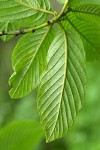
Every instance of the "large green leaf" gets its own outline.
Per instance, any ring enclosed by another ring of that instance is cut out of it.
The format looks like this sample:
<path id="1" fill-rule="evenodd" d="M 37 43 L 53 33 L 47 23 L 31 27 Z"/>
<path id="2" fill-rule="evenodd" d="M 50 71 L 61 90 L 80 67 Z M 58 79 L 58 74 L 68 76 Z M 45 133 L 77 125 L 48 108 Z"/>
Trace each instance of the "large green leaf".
<path id="1" fill-rule="evenodd" d="M 10 84 L 12 87 L 10 94 L 12 98 L 19 98 L 25 96 L 31 92 L 34 88 L 36 88 L 39 82 L 42 71 L 43 72 L 46 65 L 46 58 L 47 52 L 52 41 L 54 36 L 54 31 L 51 26 L 49 27 L 40 29 L 33 33 L 30 33 L 25 35 L 20 39 L 15 48 L 12 57 L 12 61 L 14 72 L 10 79 Z"/>
<path id="2" fill-rule="evenodd" d="M 43 135 L 41 129 L 40 124 L 39 126 L 39 122 L 29 121 L 16 121 L 18 122 L 13 122 L 0 129 L 0 150 L 31 150 L 36 147 L 36 146 L 41 140 Z"/>
<path id="3" fill-rule="evenodd" d="M 45 20 L 47 15 L 44 13 L 39 12 L 28 7 L 24 6 L 20 4 L 14 0 L 0 0 L 0 22 L 13 21 L 22 26 L 25 26 L 26 22 L 28 24 L 33 23 L 33 25 L 40 23 L 41 23 Z M 44 9 L 48 9 L 46 10 L 50 9 L 50 4 L 48 0 L 39 0 L 35 1 L 33 0 L 28 1 L 26 0 L 22 0 L 25 2 L 29 3 L 31 5 L 43 8 Z"/>
<path id="4" fill-rule="evenodd" d="M 63 22 L 63 24 L 66 30 L 69 29 L 71 29 L 77 32 L 80 36 L 81 37 L 84 44 L 84 45 L 86 52 L 86 56 L 87 60 L 100 60 L 100 23 L 98 23 L 94 22 L 94 23 L 91 21 L 92 17 L 90 17 L 90 21 L 86 21 L 88 20 L 84 17 L 85 15 L 83 14 L 83 18 L 85 19 L 81 19 L 83 20 L 77 18 L 75 13 L 73 12 L 71 12 L 67 14 L 67 18 L 66 18 L 67 20 Z M 82 15 L 80 12 L 80 16 L 82 17 Z M 93 15 L 93 19 L 94 21 L 94 17 Z M 89 17 L 88 18 L 89 20 Z"/>
<path id="5" fill-rule="evenodd" d="M 45 132 L 46 137 L 46 141 L 49 142 L 53 140 L 61 137 L 66 134 L 72 124 L 77 113 L 81 108 L 82 106 L 82 100 L 84 96 L 85 85 L 86 81 L 85 72 L 85 55 L 82 41 L 81 40 L 78 35 L 72 32 L 68 32 L 67 35 L 64 31 L 60 31 L 56 36 L 49 49 L 47 57 L 47 61 L 48 65 L 46 70 L 43 75 L 42 75 L 39 89 L 38 100 L 38 108 L 42 125 Z"/>

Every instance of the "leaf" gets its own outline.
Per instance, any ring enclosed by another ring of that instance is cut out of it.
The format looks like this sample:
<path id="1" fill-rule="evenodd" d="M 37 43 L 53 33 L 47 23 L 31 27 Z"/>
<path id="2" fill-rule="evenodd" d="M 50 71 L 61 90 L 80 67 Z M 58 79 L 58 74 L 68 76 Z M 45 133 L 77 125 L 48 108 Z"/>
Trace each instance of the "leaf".
<path id="1" fill-rule="evenodd" d="M 72 32 L 68 32 L 66 38 L 66 33 L 63 31 L 57 34 L 49 49 L 47 57 L 47 60 L 48 66 L 46 70 L 43 75 L 42 75 L 39 89 L 38 100 L 38 108 L 40 116 L 42 126 L 44 130 L 46 137 L 46 141 L 49 142 L 61 137 L 66 134 L 69 129 L 73 123 L 76 115 L 79 110 L 81 109 L 82 105 L 82 100 L 84 96 L 85 87 L 86 81 L 85 70 L 86 66 L 84 50 L 82 42 L 78 35 Z"/>
<path id="2" fill-rule="evenodd" d="M 3 150 L 32 150 L 41 140 L 43 135 L 41 129 L 40 124 L 39 126 L 39 122 L 33 121 L 15 121 L 17 122 L 13 122 L 0 129 L 0 149 Z"/>
<path id="3" fill-rule="evenodd" d="M 100 0 L 69 0 L 69 6 L 75 6 L 81 4 L 87 4 L 85 3 L 90 4 L 88 3 L 95 4 L 100 4 Z"/>
<path id="4" fill-rule="evenodd" d="M 13 30 L 13 31 L 17 29 L 17 27 L 14 23 L 8 22 L 2 22 L 4 23 L 0 23 L 0 31 L 9 31 Z M 12 37 L 13 39 L 13 35 L 5 35 L 0 38 L 4 41 L 7 41 L 11 39 Z"/>
<path id="5" fill-rule="evenodd" d="M 46 58 L 47 52 L 52 41 L 54 36 L 54 31 L 51 26 L 50 27 L 39 29 L 38 31 L 24 35 L 18 42 L 14 50 L 12 57 L 12 63 L 14 71 L 14 72 L 9 81 L 12 88 L 9 93 L 12 98 L 20 98 L 27 95 L 28 94 L 35 88 L 36 88 L 39 83 L 40 77 L 46 66 Z"/>
<path id="6" fill-rule="evenodd" d="M 5 0 L 0 0 L 0 22 L 4 22 L 8 21 L 16 23 L 20 26 L 20 25 L 22 26 L 26 26 L 26 24 L 30 24 L 30 23 L 34 25 L 36 25 L 41 23 L 46 20 L 47 14 L 40 12 L 37 11 L 27 7 L 20 4 L 14 0 L 9 0 L 3 1 Z M 39 7 L 45 9 L 49 10 L 50 8 L 50 4 L 48 0 L 39 0 L 35 1 L 31 0 L 29 1 L 28 1 L 31 5 Z M 24 0 L 24 2 L 27 2 L 27 1 L 28 0 Z"/>
<path id="7" fill-rule="evenodd" d="M 74 12 L 74 14 L 76 17 L 77 18 L 81 20 L 83 20 L 87 22 L 96 23 L 100 23 L 100 5 L 94 4 L 89 3 L 91 4 L 86 3 L 88 4 L 80 4 L 75 6 L 75 7 L 69 9 L 73 12 Z"/>
<path id="8" fill-rule="evenodd" d="M 83 42 L 86 53 L 86 56 L 87 60 L 91 61 L 92 59 L 92 61 L 95 60 L 100 60 L 100 24 L 95 22 L 93 23 L 92 21 L 92 24 L 90 20 L 90 22 L 88 21 L 87 23 L 87 19 L 85 22 L 85 19 L 83 20 L 78 19 L 75 15 L 74 12 L 71 12 L 67 14 L 66 21 L 63 22 L 63 24 L 66 30 L 69 29 L 73 30 L 79 34 Z M 82 17 L 82 14 L 81 15 Z"/>

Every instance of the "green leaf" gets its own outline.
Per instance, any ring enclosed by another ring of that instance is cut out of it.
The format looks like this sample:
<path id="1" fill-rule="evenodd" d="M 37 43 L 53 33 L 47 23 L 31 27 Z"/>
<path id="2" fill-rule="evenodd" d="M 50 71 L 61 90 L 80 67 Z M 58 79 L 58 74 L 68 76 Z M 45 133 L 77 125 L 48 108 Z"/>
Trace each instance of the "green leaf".
<path id="1" fill-rule="evenodd" d="M 88 61 L 93 60 L 91 61 L 96 60 L 100 60 L 100 24 L 95 22 L 94 23 L 92 22 L 91 24 L 91 21 L 90 22 L 84 19 L 85 20 L 81 20 L 76 17 L 74 12 L 71 12 L 67 14 L 67 18 L 66 18 L 67 20 L 63 22 L 63 24 L 66 30 L 69 29 L 73 30 L 79 34 L 83 42 L 86 53 L 86 56 L 87 60 L 90 60 Z M 91 17 L 90 17 L 90 20 L 93 18 Z M 82 17 L 82 14 L 79 15 Z M 83 16 L 84 18 L 84 15 Z"/>
<path id="2" fill-rule="evenodd" d="M 95 4 L 100 4 L 100 0 L 69 0 L 69 6 L 75 6 L 81 4 L 87 4 L 85 3 L 90 4 L 88 3 Z"/>
<path id="3" fill-rule="evenodd" d="M 40 124 L 39 126 L 39 122 L 29 121 L 16 121 L 18 122 L 13 122 L 0 129 L 0 150 L 32 150 L 41 140 L 43 135 L 41 129 Z"/>
<path id="4" fill-rule="evenodd" d="M 100 23 L 100 5 L 94 4 L 89 3 L 91 4 L 86 3 L 88 4 L 81 4 L 77 5 L 72 8 L 69 9 L 73 12 L 74 12 L 74 14 L 76 17 L 77 18 L 81 20 L 83 20 L 87 22 L 96 23 Z"/>
<path id="5" fill-rule="evenodd" d="M 13 29 L 13 31 L 17 29 L 17 27 L 14 23 L 8 22 L 2 22 L 4 23 L 0 23 L 0 31 L 12 31 Z M 13 35 L 5 35 L 0 38 L 4 41 L 7 41 L 11 39 L 12 37 L 13 39 Z"/>
<path id="6" fill-rule="evenodd" d="M 18 42 L 14 50 L 12 57 L 12 61 L 14 72 L 10 79 L 10 84 L 12 87 L 12 88 L 9 93 L 12 98 L 20 98 L 27 95 L 28 94 L 35 88 L 36 88 L 39 83 L 40 77 L 46 66 L 46 58 L 47 52 L 52 41 L 54 36 L 54 31 L 51 26 L 49 27 L 40 29 L 33 33 L 30 33 L 23 36 Z"/>
<path id="7" fill-rule="evenodd" d="M 9 0 L 3 1 L 5 0 L 0 0 L 0 22 L 4 22 L 8 21 L 12 22 L 12 21 L 16 23 L 20 26 L 20 25 L 22 26 L 26 26 L 26 24 L 30 24 L 30 23 L 34 25 L 36 25 L 41 23 L 46 20 L 47 14 L 40 12 L 37 11 L 27 7 L 20 4 L 14 0 Z M 35 0 L 31 0 L 29 1 L 28 2 L 28 3 L 34 6 L 35 6 L 45 9 L 49 10 L 50 8 L 50 4 L 48 0 L 41 0 L 33 1 Z M 24 2 L 27 2 L 27 0 L 24 0 Z"/>
<path id="8" fill-rule="evenodd" d="M 46 70 L 43 75 L 42 75 L 39 89 L 38 100 L 38 108 L 42 125 L 43 128 L 46 136 L 46 141 L 49 142 L 61 137 L 66 134 L 69 129 L 73 123 L 76 115 L 79 110 L 81 109 L 82 105 L 82 100 L 84 96 L 85 87 L 86 81 L 85 70 L 86 68 L 85 55 L 82 41 L 81 40 L 78 35 L 72 32 L 67 32 L 67 34 L 63 31 L 57 34 L 49 49 L 47 57 L 47 61 L 48 65 Z"/>

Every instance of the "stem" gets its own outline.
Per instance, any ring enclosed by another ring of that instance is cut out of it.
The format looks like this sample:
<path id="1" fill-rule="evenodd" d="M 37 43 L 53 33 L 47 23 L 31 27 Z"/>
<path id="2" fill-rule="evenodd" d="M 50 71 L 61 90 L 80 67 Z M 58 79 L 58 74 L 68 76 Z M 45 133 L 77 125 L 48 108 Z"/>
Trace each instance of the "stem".
<path id="1" fill-rule="evenodd" d="M 0 32 L 0 36 L 7 35 L 16 35 L 25 34 L 30 32 L 34 32 L 34 31 L 42 28 L 47 26 L 52 25 L 57 22 L 60 21 L 60 20 L 68 9 L 67 4 L 68 6 L 68 0 L 66 0 L 66 1 L 60 13 L 52 19 L 51 20 L 44 23 L 40 25 L 35 27 L 31 27 L 26 29 L 22 28 L 16 31 L 7 31 L 9 32 L 5 31 Z"/>
<path id="2" fill-rule="evenodd" d="M 61 11 L 58 15 L 59 16 L 54 17 L 51 21 L 54 21 L 54 23 L 58 21 L 59 21 L 60 18 L 63 17 L 63 14 L 68 11 L 68 6 L 67 8 L 68 2 L 68 0 L 66 0 L 64 5 Z"/>
<path id="3" fill-rule="evenodd" d="M 16 36 L 21 34 L 25 34 L 30 32 L 34 32 L 39 29 L 45 27 L 49 25 L 49 23 L 47 22 L 45 23 L 35 27 L 31 27 L 26 29 L 22 28 L 16 31 L 7 31 L 9 32 L 4 31 L 0 32 L 0 36 L 5 35 L 16 35 Z"/>
<path id="4" fill-rule="evenodd" d="M 37 6 L 30 5 L 26 3 L 21 1 L 22 0 L 16 0 L 16 2 L 20 3 L 20 4 L 35 10 L 45 13 L 50 14 L 54 16 L 56 15 L 52 12 L 41 8 L 35 7 Z"/>
<path id="5" fill-rule="evenodd" d="M 63 14 L 64 13 L 66 13 L 64 12 L 68 10 L 68 6 L 67 8 L 68 4 L 68 1 L 70 0 L 66 0 L 64 5 L 60 13 L 61 17 Z"/>

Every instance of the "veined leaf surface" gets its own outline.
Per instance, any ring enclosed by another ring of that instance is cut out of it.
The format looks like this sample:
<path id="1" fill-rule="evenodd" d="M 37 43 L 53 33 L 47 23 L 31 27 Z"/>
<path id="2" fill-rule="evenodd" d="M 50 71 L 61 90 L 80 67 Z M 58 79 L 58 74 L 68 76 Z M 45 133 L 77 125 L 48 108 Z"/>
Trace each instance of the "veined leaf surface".
<path id="1" fill-rule="evenodd" d="M 37 146 L 38 143 L 42 141 L 41 140 L 43 136 L 43 134 L 41 128 L 39 124 L 39 122 L 33 121 L 29 120 L 31 121 L 19 121 L 13 122 L 0 129 L 0 150 L 32 150 L 33 148 L 33 147 Z"/>
<path id="2" fill-rule="evenodd" d="M 78 35 L 72 32 L 65 33 L 65 31 L 60 31 L 56 36 L 49 49 L 47 57 L 47 61 L 48 65 L 46 70 L 42 76 L 39 89 L 38 100 L 38 108 L 42 125 L 45 132 L 46 137 L 46 141 L 49 142 L 61 137 L 66 134 L 72 124 L 73 124 L 75 116 L 76 116 L 77 112 L 81 109 L 82 105 L 82 100 L 84 96 L 85 86 L 86 81 L 85 72 L 85 54 L 82 42 Z"/>
<path id="3" fill-rule="evenodd" d="M 12 57 L 12 61 L 14 72 L 10 79 L 10 84 L 12 87 L 11 91 L 10 89 L 10 94 L 12 98 L 19 98 L 25 96 L 31 92 L 34 88 L 36 88 L 39 83 L 41 74 L 46 66 L 46 58 L 47 52 L 52 41 L 54 37 L 54 31 L 51 26 L 50 27 L 39 29 L 38 31 L 24 35 L 18 42 L 14 50 Z"/>
<path id="4" fill-rule="evenodd" d="M 87 60 L 100 60 L 100 23 L 92 22 L 91 21 L 92 18 L 90 16 L 90 22 L 86 20 L 85 19 L 87 18 L 84 18 L 84 20 L 81 20 L 76 17 L 74 13 L 75 12 L 71 12 L 67 14 L 67 18 L 66 18 L 67 20 L 63 22 L 64 27 L 67 31 L 67 29 L 71 29 L 78 33 L 82 39 L 86 53 L 86 56 Z M 82 17 L 82 14 L 79 15 Z"/>
<path id="5" fill-rule="evenodd" d="M 12 21 L 16 23 L 20 26 L 20 25 L 22 26 L 26 26 L 26 24 L 30 24 L 30 23 L 34 25 L 39 23 L 39 24 L 43 22 L 44 21 L 45 21 L 47 14 L 40 12 L 37 11 L 32 9 L 32 8 L 27 7 L 20 4 L 14 0 L 0 0 L 0 22 Z M 31 5 L 35 6 L 48 10 L 50 9 L 50 4 L 48 0 L 35 0 L 37 1 L 33 0 L 27 1 L 28 0 L 23 0 L 23 2 L 29 3 Z"/>
<path id="6" fill-rule="evenodd" d="M 95 23 L 99 23 L 100 25 L 100 5 L 89 3 L 85 3 L 87 4 L 81 4 L 77 5 L 72 8 L 70 8 L 73 13 L 74 11 L 74 14 L 78 19 L 83 20 L 87 22 Z"/>

